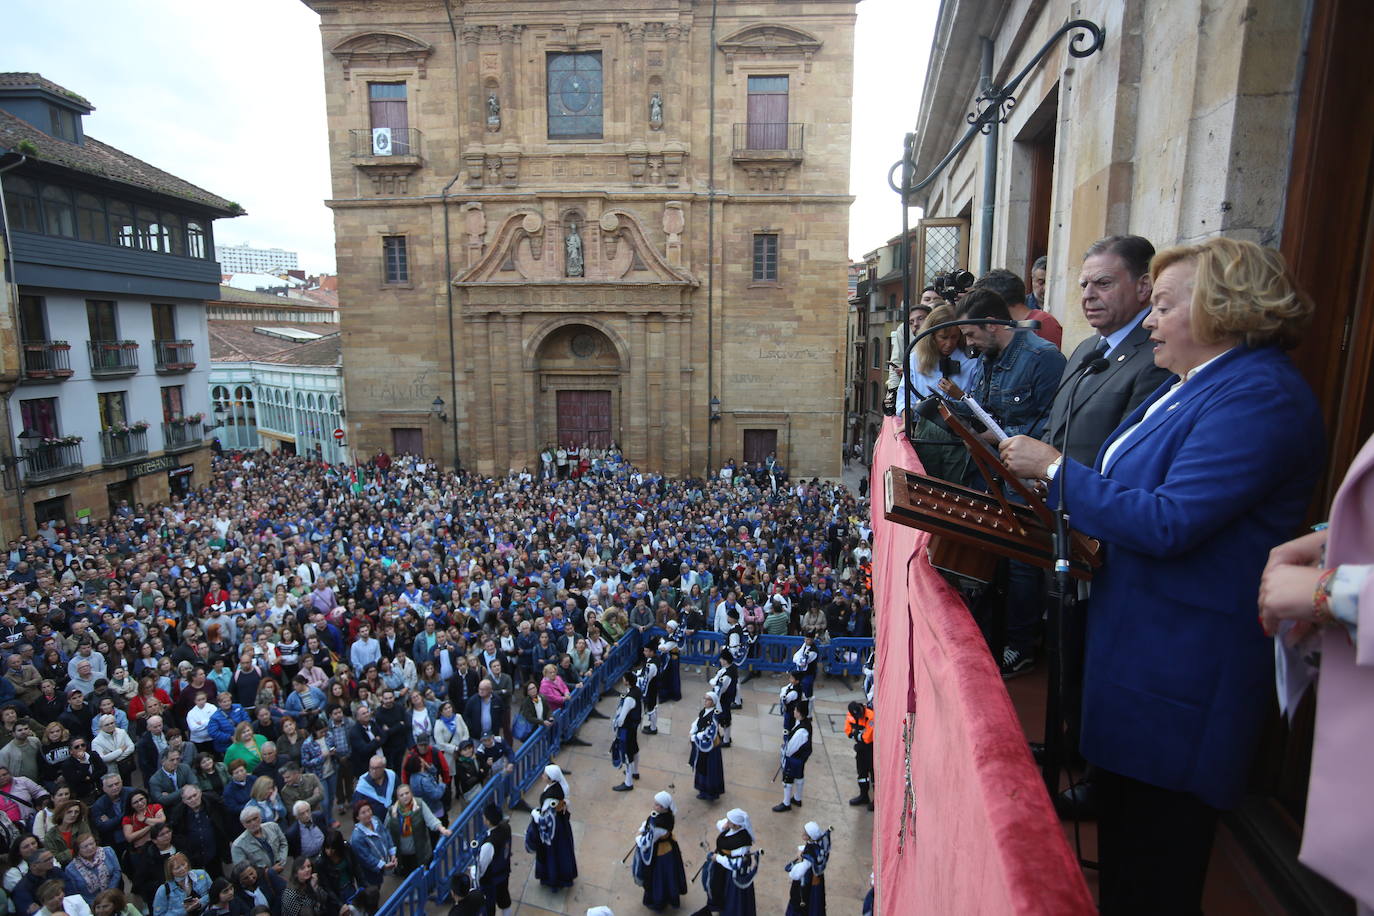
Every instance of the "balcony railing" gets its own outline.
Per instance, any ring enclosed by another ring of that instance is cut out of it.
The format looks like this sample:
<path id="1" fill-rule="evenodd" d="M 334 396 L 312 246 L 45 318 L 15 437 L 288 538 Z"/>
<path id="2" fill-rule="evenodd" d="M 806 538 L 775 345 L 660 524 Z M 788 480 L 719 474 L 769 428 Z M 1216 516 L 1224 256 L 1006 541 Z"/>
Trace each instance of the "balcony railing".
<path id="1" fill-rule="evenodd" d="M 26 483 L 36 483 L 50 481 L 80 473 L 84 467 L 80 443 L 43 445 L 24 449 L 24 463 L 23 472 Z"/>
<path id="2" fill-rule="evenodd" d="M 155 371 L 164 374 L 186 372 L 194 368 L 196 364 L 192 358 L 194 346 L 194 342 L 190 340 L 178 340 L 154 339 L 155 355 Z"/>
<path id="3" fill-rule="evenodd" d="M 39 382 L 58 381 L 70 377 L 73 373 L 70 363 L 70 344 L 66 341 L 30 341 L 23 344 L 24 356 L 24 372 L 26 380 Z"/>
<path id="4" fill-rule="evenodd" d="M 115 377 L 133 375 L 138 371 L 138 342 L 130 340 L 92 340 L 88 342 L 91 371 L 94 377 Z"/>
<path id="5" fill-rule="evenodd" d="M 368 128 L 350 130 L 351 145 L 350 158 L 358 165 L 418 165 L 421 158 L 421 131 L 411 128 L 391 128 L 385 132 Z"/>
<path id="6" fill-rule="evenodd" d="M 147 456 L 147 439 L 146 430 L 132 429 L 124 432 L 118 432 L 111 430 L 103 430 L 100 434 L 103 464 L 108 465 L 118 465 L 141 459 Z"/>
<path id="7" fill-rule="evenodd" d="M 203 442 L 202 424 L 198 422 L 188 423 L 162 423 L 164 451 L 171 452 L 189 450 L 199 447 Z"/>
<path id="8" fill-rule="evenodd" d="M 737 160 L 784 160 L 797 161 L 802 159 L 804 147 L 804 124 L 792 122 L 753 122 L 734 124 L 733 141 L 733 158 Z"/>

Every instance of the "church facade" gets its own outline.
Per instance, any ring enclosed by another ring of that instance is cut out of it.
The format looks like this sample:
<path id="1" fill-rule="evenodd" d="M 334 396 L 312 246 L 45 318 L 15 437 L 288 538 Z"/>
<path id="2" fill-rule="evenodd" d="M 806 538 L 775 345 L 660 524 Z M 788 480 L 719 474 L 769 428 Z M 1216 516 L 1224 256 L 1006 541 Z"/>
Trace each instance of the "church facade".
<path id="1" fill-rule="evenodd" d="M 426 0 L 305 0 L 321 17 L 339 277 L 348 442 L 359 459 L 380 451 L 416 453 L 487 474 L 535 466 L 545 444 L 620 446 L 629 461 L 645 468 L 682 476 L 773 454 L 795 474 L 838 476 L 842 425 L 854 0 L 762 0 L 714 5 L 700 0 L 536 0 L 526 3 Z"/>

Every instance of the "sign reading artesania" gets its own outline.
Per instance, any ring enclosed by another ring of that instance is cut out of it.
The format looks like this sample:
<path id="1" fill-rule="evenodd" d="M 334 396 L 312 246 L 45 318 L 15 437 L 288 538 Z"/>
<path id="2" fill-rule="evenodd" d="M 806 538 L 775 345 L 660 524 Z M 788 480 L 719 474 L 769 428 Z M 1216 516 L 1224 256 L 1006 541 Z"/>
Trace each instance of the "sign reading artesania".
<path id="1" fill-rule="evenodd" d="M 161 471 L 168 471 L 177 467 L 179 463 L 177 456 L 162 456 L 132 465 L 127 468 L 127 479 L 133 479 Z"/>

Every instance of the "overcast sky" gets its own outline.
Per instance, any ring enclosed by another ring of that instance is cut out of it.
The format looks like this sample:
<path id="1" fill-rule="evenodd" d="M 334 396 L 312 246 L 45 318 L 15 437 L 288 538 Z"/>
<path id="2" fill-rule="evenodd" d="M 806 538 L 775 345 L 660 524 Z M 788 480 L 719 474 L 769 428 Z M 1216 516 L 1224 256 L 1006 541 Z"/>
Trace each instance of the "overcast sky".
<path id="1" fill-rule="evenodd" d="M 234 0 L 230 3 L 177 0 L 3 0 L 5 27 L 0 33 L 0 70 L 34 71 L 86 97 L 97 109 L 85 122 L 90 135 L 246 207 L 249 216 L 216 221 L 216 241 L 297 250 L 302 268 L 312 272 L 334 270 L 333 217 L 322 201 L 330 194 L 319 18 L 297 0 Z M 862 0 L 859 6 L 855 75 L 854 142 L 850 255 L 856 258 L 900 231 L 900 211 L 886 183 L 886 170 L 900 155 L 902 134 L 913 128 L 938 3 L 934 0 Z"/>

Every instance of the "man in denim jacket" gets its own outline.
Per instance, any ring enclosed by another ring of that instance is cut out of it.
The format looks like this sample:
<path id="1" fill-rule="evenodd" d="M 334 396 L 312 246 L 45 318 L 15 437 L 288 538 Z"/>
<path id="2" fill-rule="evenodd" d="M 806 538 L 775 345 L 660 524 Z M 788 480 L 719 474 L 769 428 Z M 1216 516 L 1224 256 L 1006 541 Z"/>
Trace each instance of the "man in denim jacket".
<path id="1" fill-rule="evenodd" d="M 968 342 L 980 351 L 980 359 L 971 394 L 998 422 L 1008 436 L 1023 435 L 1037 437 L 1043 428 L 1048 409 L 1066 365 L 1066 358 L 1054 345 L 1029 331 L 997 326 L 964 325 L 962 329 Z M 1010 320 L 1009 309 L 1001 297 L 990 289 L 974 288 L 961 303 L 961 319 L 988 318 Z M 993 434 L 986 431 L 983 435 L 995 446 Z"/>

